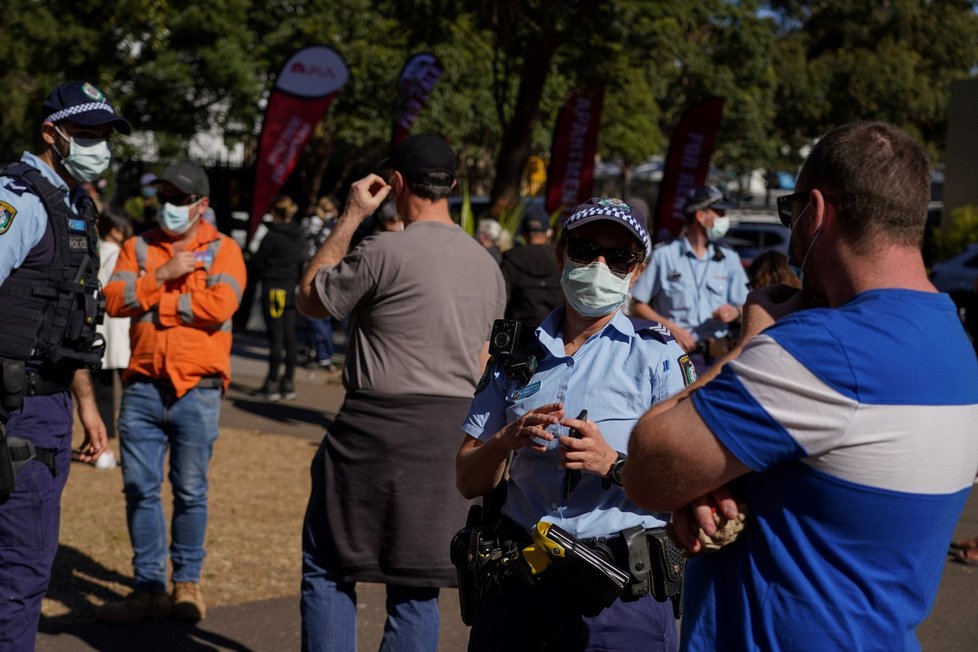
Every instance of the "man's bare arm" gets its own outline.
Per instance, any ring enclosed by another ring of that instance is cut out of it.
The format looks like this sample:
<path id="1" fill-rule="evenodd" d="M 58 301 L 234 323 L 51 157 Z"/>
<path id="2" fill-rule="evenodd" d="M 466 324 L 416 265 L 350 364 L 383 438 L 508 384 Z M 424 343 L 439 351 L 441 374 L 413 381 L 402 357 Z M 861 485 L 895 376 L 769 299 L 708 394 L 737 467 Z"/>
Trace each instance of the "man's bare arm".
<path id="1" fill-rule="evenodd" d="M 331 268 L 336 266 L 346 254 L 354 233 L 361 223 L 378 208 L 380 204 L 390 191 L 390 187 L 379 175 L 371 174 L 353 184 L 344 213 L 339 218 L 333 231 L 317 252 L 305 270 L 299 286 L 296 303 L 297 307 L 301 313 L 310 318 L 319 319 L 329 316 L 315 288 L 315 278 L 321 268 Z"/>
<path id="2" fill-rule="evenodd" d="M 794 289 L 782 285 L 751 293 L 744 308 L 743 337 L 737 346 L 682 392 L 652 407 L 636 424 L 629 442 L 629 460 L 622 473 L 626 492 L 636 503 L 648 508 L 671 511 L 680 508 L 750 470 L 720 443 L 697 412 L 690 398 L 693 393 L 716 377 L 728 362 L 739 357 L 746 342 L 785 315 L 805 307 L 804 298 Z"/>
<path id="3" fill-rule="evenodd" d="M 79 449 L 80 460 L 88 462 L 93 461 L 107 448 L 107 431 L 96 404 L 93 385 L 89 369 L 79 369 L 75 372 L 71 385 L 71 390 L 76 400 L 78 413 L 84 432 L 84 439 Z"/>
<path id="4" fill-rule="evenodd" d="M 696 411 L 691 400 L 686 396 L 670 409 L 660 413 L 648 413 L 636 424 L 629 442 L 628 460 L 623 471 L 624 488 L 630 498 L 642 507 L 662 511 L 677 510 L 750 470 L 722 445 Z"/>

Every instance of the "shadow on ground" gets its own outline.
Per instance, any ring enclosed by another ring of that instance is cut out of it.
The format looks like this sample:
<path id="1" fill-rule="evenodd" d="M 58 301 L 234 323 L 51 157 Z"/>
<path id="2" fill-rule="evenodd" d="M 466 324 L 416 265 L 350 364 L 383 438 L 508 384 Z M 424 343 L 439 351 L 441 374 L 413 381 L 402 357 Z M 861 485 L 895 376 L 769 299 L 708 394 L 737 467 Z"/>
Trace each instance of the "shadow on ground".
<path id="1" fill-rule="evenodd" d="M 63 604 L 68 609 L 67 613 L 52 617 L 40 617 L 39 633 L 61 637 L 65 636 L 83 642 L 93 649 L 110 652 L 133 649 L 134 642 L 139 640 L 138 647 L 145 652 L 168 652 L 174 650 L 200 651 L 227 650 L 250 652 L 252 649 L 224 636 L 202 628 L 199 624 L 168 620 L 120 625 L 95 622 L 96 602 L 117 600 L 124 597 L 102 584 L 108 582 L 131 586 L 131 579 L 105 567 L 84 553 L 70 546 L 61 545 L 56 556 L 47 598 Z"/>
<path id="2" fill-rule="evenodd" d="M 327 428 L 333 423 L 333 417 L 330 413 L 304 407 L 285 401 L 270 402 L 257 398 L 247 397 L 255 388 L 231 381 L 229 392 L 225 399 L 231 403 L 235 409 L 279 422 L 290 423 L 305 423 Z"/>

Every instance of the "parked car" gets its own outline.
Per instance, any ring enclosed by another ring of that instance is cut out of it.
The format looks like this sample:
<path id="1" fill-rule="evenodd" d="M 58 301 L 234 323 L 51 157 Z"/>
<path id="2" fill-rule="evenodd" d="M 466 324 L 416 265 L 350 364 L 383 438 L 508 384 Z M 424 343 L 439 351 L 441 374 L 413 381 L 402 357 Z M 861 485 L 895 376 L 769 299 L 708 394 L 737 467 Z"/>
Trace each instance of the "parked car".
<path id="1" fill-rule="evenodd" d="M 934 265 L 931 272 L 930 279 L 937 289 L 950 295 L 958 308 L 962 320 L 971 327 L 978 323 L 978 243 L 971 243 L 960 253 Z"/>
<path id="2" fill-rule="evenodd" d="M 960 294 L 974 293 L 978 279 L 978 243 L 972 243 L 967 246 L 965 250 L 960 253 L 934 265 L 931 274 L 931 281 L 940 291 L 948 293 L 953 297 Z"/>
<path id="3" fill-rule="evenodd" d="M 733 225 L 720 243 L 731 247 L 738 253 L 745 268 L 749 266 L 753 259 L 762 253 L 773 250 L 787 255 L 790 235 L 790 230 L 776 222 L 744 221 Z"/>

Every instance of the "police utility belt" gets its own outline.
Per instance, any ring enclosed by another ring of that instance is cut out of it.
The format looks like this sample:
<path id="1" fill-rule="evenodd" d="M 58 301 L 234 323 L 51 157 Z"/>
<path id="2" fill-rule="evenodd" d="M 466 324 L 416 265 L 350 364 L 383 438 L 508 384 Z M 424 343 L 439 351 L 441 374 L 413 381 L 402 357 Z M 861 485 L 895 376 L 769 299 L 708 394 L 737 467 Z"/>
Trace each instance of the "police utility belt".
<path id="1" fill-rule="evenodd" d="M 495 529 L 480 525 L 481 507 L 475 506 L 470 509 L 468 525 L 454 536 L 451 546 L 451 557 L 457 572 L 462 620 L 471 626 L 476 602 L 483 596 L 493 593 L 502 593 L 507 585 L 515 584 L 530 588 L 543 581 L 558 581 L 579 591 L 578 597 L 600 609 L 610 606 L 616 599 L 635 600 L 650 593 L 659 603 L 672 598 L 675 617 L 681 616 L 681 590 L 686 557 L 684 552 L 667 536 L 665 528 L 647 530 L 638 526 L 628 528 L 613 536 L 605 538 L 579 539 L 554 524 L 543 521 L 537 523 L 528 540 L 522 529 L 505 516 Z"/>

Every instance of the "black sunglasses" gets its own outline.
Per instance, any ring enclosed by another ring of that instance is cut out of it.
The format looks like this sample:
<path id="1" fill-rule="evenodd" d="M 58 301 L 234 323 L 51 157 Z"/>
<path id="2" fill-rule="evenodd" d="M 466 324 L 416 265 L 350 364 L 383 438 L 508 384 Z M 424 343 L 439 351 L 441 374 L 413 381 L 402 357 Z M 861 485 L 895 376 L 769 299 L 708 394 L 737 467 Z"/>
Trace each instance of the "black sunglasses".
<path id="1" fill-rule="evenodd" d="M 596 260 L 599 256 L 603 256 L 609 269 L 614 273 L 620 276 L 626 276 L 644 257 L 644 253 L 636 252 L 629 249 L 614 247 L 599 247 L 594 241 L 578 239 L 568 239 L 567 256 L 571 261 L 581 264 L 588 264 Z"/>
<path id="2" fill-rule="evenodd" d="M 810 191 L 803 191 L 781 196 L 776 199 L 778 216 L 782 224 L 788 228 L 792 228 L 793 208 L 795 202 L 809 197 Z"/>
<path id="3" fill-rule="evenodd" d="M 172 194 L 158 193 L 157 196 L 159 203 L 168 203 L 174 206 L 184 206 L 194 204 L 198 199 L 197 195 L 192 194 L 187 195 L 180 193 Z"/>

